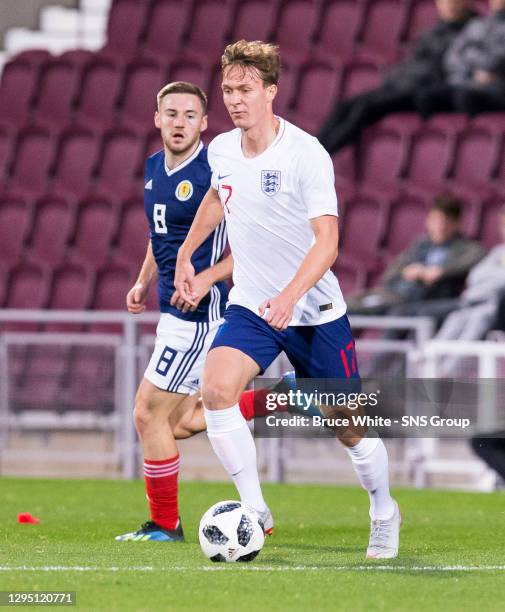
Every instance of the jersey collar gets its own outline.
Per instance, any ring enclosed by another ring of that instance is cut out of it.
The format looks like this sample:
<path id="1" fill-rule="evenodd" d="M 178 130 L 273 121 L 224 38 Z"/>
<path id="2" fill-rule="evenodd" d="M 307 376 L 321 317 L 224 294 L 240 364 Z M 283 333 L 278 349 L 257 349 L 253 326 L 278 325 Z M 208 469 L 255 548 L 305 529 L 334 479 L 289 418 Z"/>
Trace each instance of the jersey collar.
<path id="1" fill-rule="evenodd" d="M 190 163 L 197 157 L 203 148 L 203 144 L 201 141 L 193 154 L 183 162 L 171 170 L 167 167 L 166 158 L 165 156 L 164 162 L 164 166 L 167 176 L 171 176 L 188 165 Z"/>

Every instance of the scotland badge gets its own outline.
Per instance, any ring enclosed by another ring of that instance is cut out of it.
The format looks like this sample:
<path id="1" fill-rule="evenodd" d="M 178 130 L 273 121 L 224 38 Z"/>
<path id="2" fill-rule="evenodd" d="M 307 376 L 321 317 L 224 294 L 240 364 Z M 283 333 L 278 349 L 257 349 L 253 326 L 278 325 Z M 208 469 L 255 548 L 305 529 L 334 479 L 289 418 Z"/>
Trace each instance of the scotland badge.
<path id="1" fill-rule="evenodd" d="M 261 173 L 262 190 L 266 195 L 271 196 L 275 195 L 279 190 L 281 186 L 281 171 L 273 170 L 262 170 Z"/>

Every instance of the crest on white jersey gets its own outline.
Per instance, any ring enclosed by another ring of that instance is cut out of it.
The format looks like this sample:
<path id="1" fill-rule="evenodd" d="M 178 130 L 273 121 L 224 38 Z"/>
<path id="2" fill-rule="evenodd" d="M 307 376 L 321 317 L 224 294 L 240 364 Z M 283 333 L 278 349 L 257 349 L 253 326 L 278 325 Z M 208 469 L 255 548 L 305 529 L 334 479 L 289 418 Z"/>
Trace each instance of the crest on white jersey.
<path id="1" fill-rule="evenodd" d="M 153 185 L 152 183 L 152 179 L 150 179 L 145 185 L 145 189 L 148 190 L 152 190 Z"/>
<path id="2" fill-rule="evenodd" d="M 266 195 L 271 196 L 275 195 L 280 189 L 281 185 L 281 171 L 275 170 L 261 170 L 261 176 L 262 190 Z"/>

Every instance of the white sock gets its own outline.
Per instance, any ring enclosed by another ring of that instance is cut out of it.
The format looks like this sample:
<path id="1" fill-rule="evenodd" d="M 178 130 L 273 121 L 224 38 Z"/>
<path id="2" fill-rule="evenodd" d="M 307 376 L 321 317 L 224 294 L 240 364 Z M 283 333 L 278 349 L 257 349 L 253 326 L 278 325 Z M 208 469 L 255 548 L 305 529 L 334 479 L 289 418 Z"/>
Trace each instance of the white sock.
<path id="1" fill-rule="evenodd" d="M 240 496 L 242 502 L 262 513 L 267 508 L 262 495 L 256 463 L 256 450 L 254 440 L 245 420 L 240 411 L 239 403 L 229 408 L 218 410 L 212 410 L 204 409 L 208 437 L 215 453 L 220 460 L 224 468 L 231 476 Z"/>
<path id="2" fill-rule="evenodd" d="M 347 448 L 348 453 L 351 458 L 355 471 L 362 486 L 368 491 L 370 499 L 370 516 L 372 520 L 386 520 L 392 517 L 395 510 L 394 502 L 390 494 L 389 487 L 388 457 L 386 448 L 381 440 L 377 438 L 363 438 L 356 446 Z"/>

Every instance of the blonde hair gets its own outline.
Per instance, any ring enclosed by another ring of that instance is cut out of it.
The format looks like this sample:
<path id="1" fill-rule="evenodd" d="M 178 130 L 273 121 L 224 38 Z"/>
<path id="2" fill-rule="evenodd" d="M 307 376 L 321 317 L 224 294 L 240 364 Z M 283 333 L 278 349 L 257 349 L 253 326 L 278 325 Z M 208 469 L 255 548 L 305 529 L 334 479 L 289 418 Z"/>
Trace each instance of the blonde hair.
<path id="1" fill-rule="evenodd" d="M 205 116 L 207 109 L 207 96 L 201 88 L 192 83 L 181 81 L 173 82 L 166 85 L 157 93 L 157 108 L 159 110 L 162 99 L 166 96 L 170 94 L 185 93 L 194 95 L 198 97 L 202 105 L 203 113 Z"/>
<path id="2" fill-rule="evenodd" d="M 238 65 L 244 68 L 254 68 L 258 73 L 266 86 L 278 83 L 281 66 L 278 46 L 260 41 L 252 41 L 240 40 L 227 46 L 222 56 L 221 65 L 223 73 L 228 67 Z"/>

